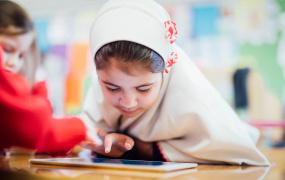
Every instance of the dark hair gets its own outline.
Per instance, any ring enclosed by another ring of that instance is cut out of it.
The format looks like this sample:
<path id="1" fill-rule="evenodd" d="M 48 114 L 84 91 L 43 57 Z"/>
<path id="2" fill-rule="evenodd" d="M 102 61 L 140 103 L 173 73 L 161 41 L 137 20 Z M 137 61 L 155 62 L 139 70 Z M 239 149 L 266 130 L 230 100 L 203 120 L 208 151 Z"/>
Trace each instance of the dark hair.
<path id="1" fill-rule="evenodd" d="M 13 35 L 23 34 L 33 30 L 33 25 L 31 20 L 29 16 L 24 9 L 17 4 L 7 0 L 0 0 L 0 34 Z"/>
<path id="2" fill-rule="evenodd" d="M 130 67 L 134 67 L 141 70 L 147 70 L 153 72 L 151 73 L 156 73 L 163 72 L 165 67 L 163 59 L 160 55 L 151 49 L 147 47 L 140 44 L 128 41 L 114 41 L 116 42 L 109 43 L 101 47 L 97 52 L 95 56 L 95 61 L 96 69 L 99 70 L 106 68 L 111 64 L 110 58 L 116 58 L 117 62 L 116 61 L 116 66 L 124 72 L 129 73 Z M 129 64 L 132 63 L 132 66 Z"/>

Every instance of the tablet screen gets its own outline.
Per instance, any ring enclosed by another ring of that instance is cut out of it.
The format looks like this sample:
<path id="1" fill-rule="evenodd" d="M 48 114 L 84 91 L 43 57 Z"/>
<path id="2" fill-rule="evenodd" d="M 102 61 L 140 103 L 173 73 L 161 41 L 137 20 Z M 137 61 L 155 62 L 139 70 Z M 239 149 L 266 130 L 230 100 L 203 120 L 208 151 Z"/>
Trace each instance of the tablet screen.
<path id="1" fill-rule="evenodd" d="M 35 164 L 55 165 L 74 166 L 98 167 L 105 168 L 129 169 L 142 170 L 164 171 L 170 171 L 182 169 L 186 169 L 198 167 L 196 163 L 185 163 L 171 162 L 151 161 L 133 160 L 115 159 L 93 158 L 52 158 L 50 159 L 30 159 L 30 163 Z"/>

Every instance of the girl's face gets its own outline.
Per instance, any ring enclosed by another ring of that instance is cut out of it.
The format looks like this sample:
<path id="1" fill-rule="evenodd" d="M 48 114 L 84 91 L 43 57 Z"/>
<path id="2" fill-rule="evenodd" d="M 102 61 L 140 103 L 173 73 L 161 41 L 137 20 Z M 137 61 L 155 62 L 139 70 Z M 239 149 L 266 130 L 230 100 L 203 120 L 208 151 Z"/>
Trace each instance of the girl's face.
<path id="1" fill-rule="evenodd" d="M 119 110 L 124 117 L 129 118 L 136 117 L 137 115 L 153 106 L 157 99 L 159 95 L 160 90 L 162 83 L 162 73 L 154 73 L 147 71 L 142 72 L 134 68 L 131 68 L 131 73 L 127 74 L 122 71 L 116 67 L 115 63 L 111 63 L 108 67 L 103 70 L 98 70 L 98 76 L 103 94 L 109 103 Z M 111 58 L 111 62 L 117 61 L 113 58 Z"/>
<path id="2" fill-rule="evenodd" d="M 23 65 L 25 56 L 26 56 L 32 43 L 34 38 L 32 32 L 29 32 L 29 33 L 17 35 L 0 35 L 0 43 L 2 44 L 3 50 L 3 59 L 2 64 L 4 68 L 11 71 L 15 73 L 19 73 Z"/>

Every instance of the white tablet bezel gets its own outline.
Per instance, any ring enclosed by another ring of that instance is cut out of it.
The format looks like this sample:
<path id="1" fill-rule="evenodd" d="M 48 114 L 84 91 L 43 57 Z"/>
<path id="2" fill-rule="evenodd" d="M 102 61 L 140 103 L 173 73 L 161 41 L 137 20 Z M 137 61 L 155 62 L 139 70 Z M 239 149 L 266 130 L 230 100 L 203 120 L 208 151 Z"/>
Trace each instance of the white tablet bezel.
<path id="1" fill-rule="evenodd" d="M 48 159 L 31 159 L 29 160 L 31 164 L 51 165 L 66 166 L 75 166 L 80 167 L 84 166 L 85 167 L 106 168 L 121 169 L 134 170 L 155 171 L 166 172 L 184 169 L 195 168 L 196 168 L 198 164 L 194 163 L 189 163 L 169 162 L 165 162 L 164 161 L 162 165 L 142 165 L 126 164 L 106 163 L 94 162 L 90 160 L 94 158 L 52 158 Z M 134 162 L 134 160 L 122 160 L 125 161 L 129 161 Z M 89 160 L 89 162 L 82 162 L 83 159 L 87 161 Z M 143 162 L 147 162 L 145 161 L 140 161 Z M 95 159 L 99 159 L 101 158 L 97 158 Z"/>

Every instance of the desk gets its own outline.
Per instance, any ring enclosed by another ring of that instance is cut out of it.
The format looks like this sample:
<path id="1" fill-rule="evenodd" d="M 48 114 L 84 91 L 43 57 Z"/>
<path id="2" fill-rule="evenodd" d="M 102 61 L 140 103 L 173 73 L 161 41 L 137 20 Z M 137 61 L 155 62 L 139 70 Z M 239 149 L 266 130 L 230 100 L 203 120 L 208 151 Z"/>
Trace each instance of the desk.
<path id="1" fill-rule="evenodd" d="M 253 180 L 257 179 L 272 180 L 285 180 L 285 149 L 260 149 L 273 165 L 270 167 L 238 166 L 207 165 L 198 165 L 197 169 L 179 171 L 174 173 L 154 173 L 139 171 L 141 172 L 132 171 L 86 168 L 81 168 L 71 167 L 30 165 L 28 160 L 31 158 L 48 158 L 48 156 L 40 155 L 33 156 L 23 155 L 13 155 L 9 157 L 0 156 L 0 179 L 23 179 L 34 180 L 41 179 L 45 180 L 54 179 L 80 180 L 86 179 L 95 180 L 131 180 L 154 179 L 164 179 L 199 180 L 203 179 L 220 180 L 229 179 L 240 180 L 244 180 L 248 179 Z"/>

